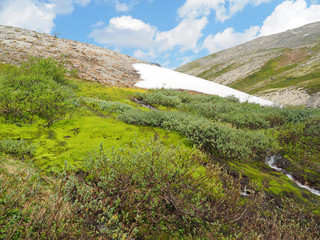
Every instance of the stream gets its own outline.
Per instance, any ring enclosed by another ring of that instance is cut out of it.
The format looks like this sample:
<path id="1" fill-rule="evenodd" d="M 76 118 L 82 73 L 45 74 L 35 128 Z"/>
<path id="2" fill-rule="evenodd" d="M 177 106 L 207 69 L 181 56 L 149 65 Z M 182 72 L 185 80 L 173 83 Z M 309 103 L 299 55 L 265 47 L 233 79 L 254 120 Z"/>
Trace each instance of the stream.
<path id="1" fill-rule="evenodd" d="M 320 196 L 320 191 L 315 189 L 313 189 L 308 186 L 302 184 L 293 177 L 291 173 L 289 173 L 284 169 L 280 168 L 275 165 L 275 156 L 268 156 L 266 159 L 266 164 L 273 169 L 277 170 L 277 171 L 281 172 L 286 175 L 289 179 L 299 186 L 299 187 L 304 188 L 308 190 L 312 193 L 318 196 Z"/>

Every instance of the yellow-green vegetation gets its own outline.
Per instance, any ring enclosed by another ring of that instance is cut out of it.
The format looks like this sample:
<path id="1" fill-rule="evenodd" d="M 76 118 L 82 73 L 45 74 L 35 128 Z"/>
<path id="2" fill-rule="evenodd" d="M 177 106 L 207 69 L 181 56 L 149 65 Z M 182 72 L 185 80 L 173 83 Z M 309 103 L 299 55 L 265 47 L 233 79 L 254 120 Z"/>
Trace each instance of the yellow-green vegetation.
<path id="1" fill-rule="evenodd" d="M 50 59 L 33 59 L 20 67 L 0 64 L 0 228 L 0 239 L 315 239 L 319 238 L 320 213 L 314 210 L 320 203 L 319 197 L 301 189 L 282 174 L 271 169 L 264 163 L 267 153 L 280 154 L 286 158 L 287 169 L 316 188 L 320 186 L 320 171 L 319 128 L 320 111 L 316 109 L 262 107 L 256 104 L 240 103 L 233 97 L 224 99 L 219 97 L 164 89 L 147 91 L 133 88 L 115 88 L 74 78 L 63 68 L 63 64 Z M 241 194 L 246 184 L 250 195 Z"/>
<path id="2" fill-rule="evenodd" d="M 234 65 L 232 64 L 229 65 L 225 67 L 218 71 L 215 70 L 221 66 L 220 64 L 219 64 L 212 67 L 206 71 L 198 75 L 197 76 L 197 77 L 209 80 L 213 80 L 214 78 L 219 76 L 233 69 Z"/>
<path id="3" fill-rule="evenodd" d="M 23 139 L 33 143 L 36 147 L 34 159 L 35 163 L 45 169 L 52 170 L 53 167 L 60 169 L 64 166 L 65 162 L 71 165 L 81 167 L 82 159 L 87 153 L 101 144 L 103 144 L 107 149 L 111 149 L 143 139 L 158 139 L 167 144 L 171 144 L 188 143 L 182 136 L 159 129 L 147 127 L 140 127 L 126 124 L 111 118 L 103 118 L 96 116 L 82 116 L 84 117 L 74 118 L 57 122 L 49 129 L 35 125 L 19 127 L 13 124 L 1 124 L 0 138 Z"/>
<path id="4" fill-rule="evenodd" d="M 308 69 L 308 74 L 306 74 L 304 68 L 307 66 L 298 66 L 299 63 L 302 63 L 311 57 L 304 53 L 308 51 L 304 49 L 299 49 L 297 50 L 283 50 L 282 55 L 273 59 L 269 61 L 257 71 L 251 74 L 245 78 L 232 83 L 228 86 L 246 92 L 250 94 L 254 94 L 264 92 L 271 89 L 281 89 L 291 87 L 298 87 L 306 89 L 310 94 L 315 93 L 320 91 L 319 85 L 320 77 L 320 69 L 317 67 L 312 69 Z"/>

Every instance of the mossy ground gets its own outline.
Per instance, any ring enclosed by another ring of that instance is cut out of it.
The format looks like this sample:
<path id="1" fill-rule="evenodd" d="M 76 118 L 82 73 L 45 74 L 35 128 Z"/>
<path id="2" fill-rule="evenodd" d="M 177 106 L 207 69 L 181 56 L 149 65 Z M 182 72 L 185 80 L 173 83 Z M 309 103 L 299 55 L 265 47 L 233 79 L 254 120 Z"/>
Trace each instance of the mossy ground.
<path id="1" fill-rule="evenodd" d="M 26 139 L 37 146 L 36 154 L 34 160 L 41 168 L 50 170 L 54 166 L 61 168 L 65 162 L 71 165 L 81 167 L 81 160 L 87 153 L 96 148 L 102 143 L 106 150 L 132 143 L 134 141 L 149 140 L 154 138 L 158 138 L 164 143 L 177 145 L 183 142 L 188 143 L 183 137 L 174 133 L 169 133 L 164 130 L 147 127 L 142 127 L 126 124 L 111 118 L 103 118 L 95 116 L 82 116 L 84 117 L 74 118 L 68 120 L 64 120 L 55 124 L 49 129 L 34 125 L 19 127 L 13 124 L 9 124 L 1 123 L 0 138 Z"/>
<path id="2" fill-rule="evenodd" d="M 279 237 L 270 237 L 270 232 L 283 236 L 291 228 L 298 236 L 318 236 L 317 225 L 310 231 L 304 231 L 304 222 L 311 223 L 318 217 L 316 207 L 320 200 L 307 191 L 299 188 L 284 175 L 271 169 L 264 163 L 262 155 L 270 148 L 284 153 L 304 156 L 311 164 L 317 164 L 317 159 L 305 156 L 305 147 L 312 153 L 318 154 L 318 139 L 313 135 L 318 131 L 319 112 L 302 109 L 274 109 L 246 103 L 242 104 L 232 98 L 224 99 L 217 97 L 170 90 L 156 90 L 146 91 L 141 89 L 112 87 L 77 79 L 69 79 L 68 84 L 77 96 L 74 106 L 63 118 L 49 125 L 41 118 L 32 124 L 14 124 L 5 121 L 4 113 L 0 118 L 0 210 L 5 213 L 0 218 L 0 235 L 27 236 L 34 233 L 41 234 L 47 239 L 100 239 L 92 236 L 103 236 L 109 239 L 130 239 L 135 236 L 139 239 L 200 239 L 233 239 L 237 236 L 250 236 L 246 239 L 257 239 L 258 235 L 268 239 L 279 239 Z M 251 195 L 241 196 L 242 180 L 239 174 L 247 179 Z M 134 102 L 134 97 L 158 109 L 150 110 Z M 311 172 L 309 165 L 305 163 L 304 170 L 317 178 L 317 172 Z M 2 64 L 0 68 L 3 74 L 13 67 Z M 258 222 L 259 229 L 253 230 L 251 221 Z M 292 204 L 287 210 L 283 205 L 287 200 Z M 237 172 L 238 177 L 229 173 L 226 168 Z M 299 159 L 290 159 L 295 168 Z M 126 119 L 137 119 L 131 124 L 125 123 Z M 299 140 L 304 140 L 306 145 L 299 146 Z M 45 209 L 41 213 L 31 209 Z M 273 224 L 277 217 L 281 224 Z M 144 127 L 138 124 L 145 121 Z M 282 142 L 286 147 L 279 148 Z M 47 176 L 54 178 L 49 182 Z M 291 216 L 296 221 L 290 222 Z M 271 144 L 271 140 L 279 144 Z"/>
<path id="3" fill-rule="evenodd" d="M 229 167 L 239 173 L 244 177 L 250 179 L 251 184 L 261 190 L 263 190 L 268 194 L 269 194 L 277 200 L 288 197 L 294 199 L 301 204 L 306 205 L 312 207 L 314 202 L 317 202 L 319 197 L 316 196 L 307 190 L 301 188 L 296 184 L 291 181 L 285 174 L 277 171 L 268 167 L 264 162 L 257 162 L 250 164 L 233 161 L 228 163 Z"/>

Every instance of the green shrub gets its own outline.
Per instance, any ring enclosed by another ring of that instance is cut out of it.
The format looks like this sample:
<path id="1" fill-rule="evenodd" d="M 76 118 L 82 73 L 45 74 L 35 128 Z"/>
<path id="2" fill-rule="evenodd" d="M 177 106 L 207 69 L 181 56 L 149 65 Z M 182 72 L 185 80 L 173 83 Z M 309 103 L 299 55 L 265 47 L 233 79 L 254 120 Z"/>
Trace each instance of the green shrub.
<path id="1" fill-rule="evenodd" d="M 178 106 L 181 102 L 180 98 L 176 96 L 173 95 L 175 94 L 168 95 L 168 93 L 175 93 L 171 90 L 172 91 L 168 90 L 165 93 L 167 94 L 163 94 L 162 92 L 158 91 L 154 91 L 147 94 L 141 93 L 136 94 L 136 96 L 139 100 L 143 100 L 145 103 L 150 104 L 154 104 L 166 106 L 170 107 L 174 107 Z"/>
<path id="2" fill-rule="evenodd" d="M 119 114 L 117 113 L 122 113 L 129 110 L 133 110 L 134 108 L 127 104 L 116 101 L 112 102 L 113 101 L 106 101 L 90 98 L 82 98 L 82 102 L 93 107 L 95 107 L 102 111 L 109 113 L 109 114 L 114 113 Z"/>
<path id="3" fill-rule="evenodd" d="M 33 157 L 36 149 L 34 145 L 28 143 L 24 140 L 4 139 L 2 140 L 0 140 L 0 153 L 7 154 L 8 154 L 22 158 L 25 157 Z"/>
<path id="4" fill-rule="evenodd" d="M 17 70 L 14 69 L 13 71 L 4 76 L 0 82 L 0 109 L 7 121 L 19 124 L 24 123 L 33 123 L 40 119 L 46 120 L 48 126 L 56 121 L 61 119 L 71 112 L 77 104 L 73 91 L 66 86 L 61 85 L 61 72 L 60 68 L 56 67 L 54 62 L 49 60 L 40 60 L 37 62 L 33 62 L 29 63 L 28 68 L 21 67 Z"/>
<path id="5" fill-rule="evenodd" d="M 131 111 L 127 111 L 119 115 L 119 119 L 128 123 L 142 125 L 158 127 L 173 131 L 177 131 L 188 137 L 190 141 L 208 151 L 212 153 L 216 153 L 220 156 L 228 158 L 235 158 L 250 161 L 250 159 L 265 153 L 271 146 L 271 142 L 270 138 L 261 132 L 252 132 L 221 125 L 204 118 L 179 112 L 170 112 L 153 110 L 146 112 L 144 111 L 135 110 Z"/>
<path id="6" fill-rule="evenodd" d="M 31 57 L 28 62 L 22 65 L 22 70 L 24 71 L 25 75 L 42 75 L 56 82 L 57 83 L 63 84 L 67 84 L 67 81 L 65 77 L 67 70 L 63 67 L 63 63 L 59 63 L 59 62 L 51 58 L 41 58 L 37 59 L 33 57 Z"/>
<path id="7" fill-rule="evenodd" d="M 261 107 L 260 105 L 251 103 L 240 103 L 237 98 L 231 97 L 223 98 L 216 96 L 197 94 L 192 95 L 185 91 L 179 91 L 159 89 L 157 90 L 150 90 L 145 93 L 139 93 L 135 96 L 146 103 L 152 104 L 176 107 L 182 111 L 198 115 L 215 121 L 219 121 L 231 123 L 234 127 L 241 128 L 257 129 L 274 127 L 283 125 L 287 123 L 293 123 L 302 122 L 312 118 L 320 113 L 316 109 L 292 107 L 281 108 L 273 107 Z"/>
<path id="8" fill-rule="evenodd" d="M 196 149 L 190 150 L 178 147 L 167 147 L 158 142 L 151 142 L 134 144 L 108 153 L 103 150 L 102 146 L 85 159 L 85 173 L 87 184 L 92 187 L 95 192 L 90 196 L 96 196 L 97 200 L 101 201 L 105 209 L 113 209 L 113 217 L 124 225 L 123 229 L 131 229 L 136 228 L 136 235 L 129 235 L 138 239 L 154 239 L 183 238 L 187 236 L 199 237 L 207 231 L 214 233 L 214 229 L 220 227 L 219 219 L 226 221 L 236 218 L 243 206 L 238 204 L 240 193 L 235 190 L 236 185 L 216 166 L 210 164 L 210 170 L 200 166 L 200 163 L 208 162 L 207 157 Z M 83 205 L 81 209 L 85 209 L 86 200 L 80 190 L 68 193 L 73 197 L 75 202 Z M 110 217 L 99 209 L 87 215 L 92 217 L 88 222 L 93 222 L 97 219 Z M 227 185 L 222 184 L 220 177 L 226 181 Z M 110 230 L 107 224 L 108 232 Z"/>

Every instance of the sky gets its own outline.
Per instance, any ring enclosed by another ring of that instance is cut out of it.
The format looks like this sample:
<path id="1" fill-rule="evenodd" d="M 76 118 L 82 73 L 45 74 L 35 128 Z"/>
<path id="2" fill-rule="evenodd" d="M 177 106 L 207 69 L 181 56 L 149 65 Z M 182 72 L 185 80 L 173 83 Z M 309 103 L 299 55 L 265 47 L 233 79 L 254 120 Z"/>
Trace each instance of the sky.
<path id="1" fill-rule="evenodd" d="M 0 0 L 0 25 L 8 25 L 37 31 L 68 39 L 74 40 L 107 48 L 143 60 L 154 63 L 158 63 L 163 66 L 172 69 L 199 58 L 227 48 L 232 47 L 259 37 L 277 33 L 305 25 L 309 23 L 320 21 L 320 0 Z"/>

